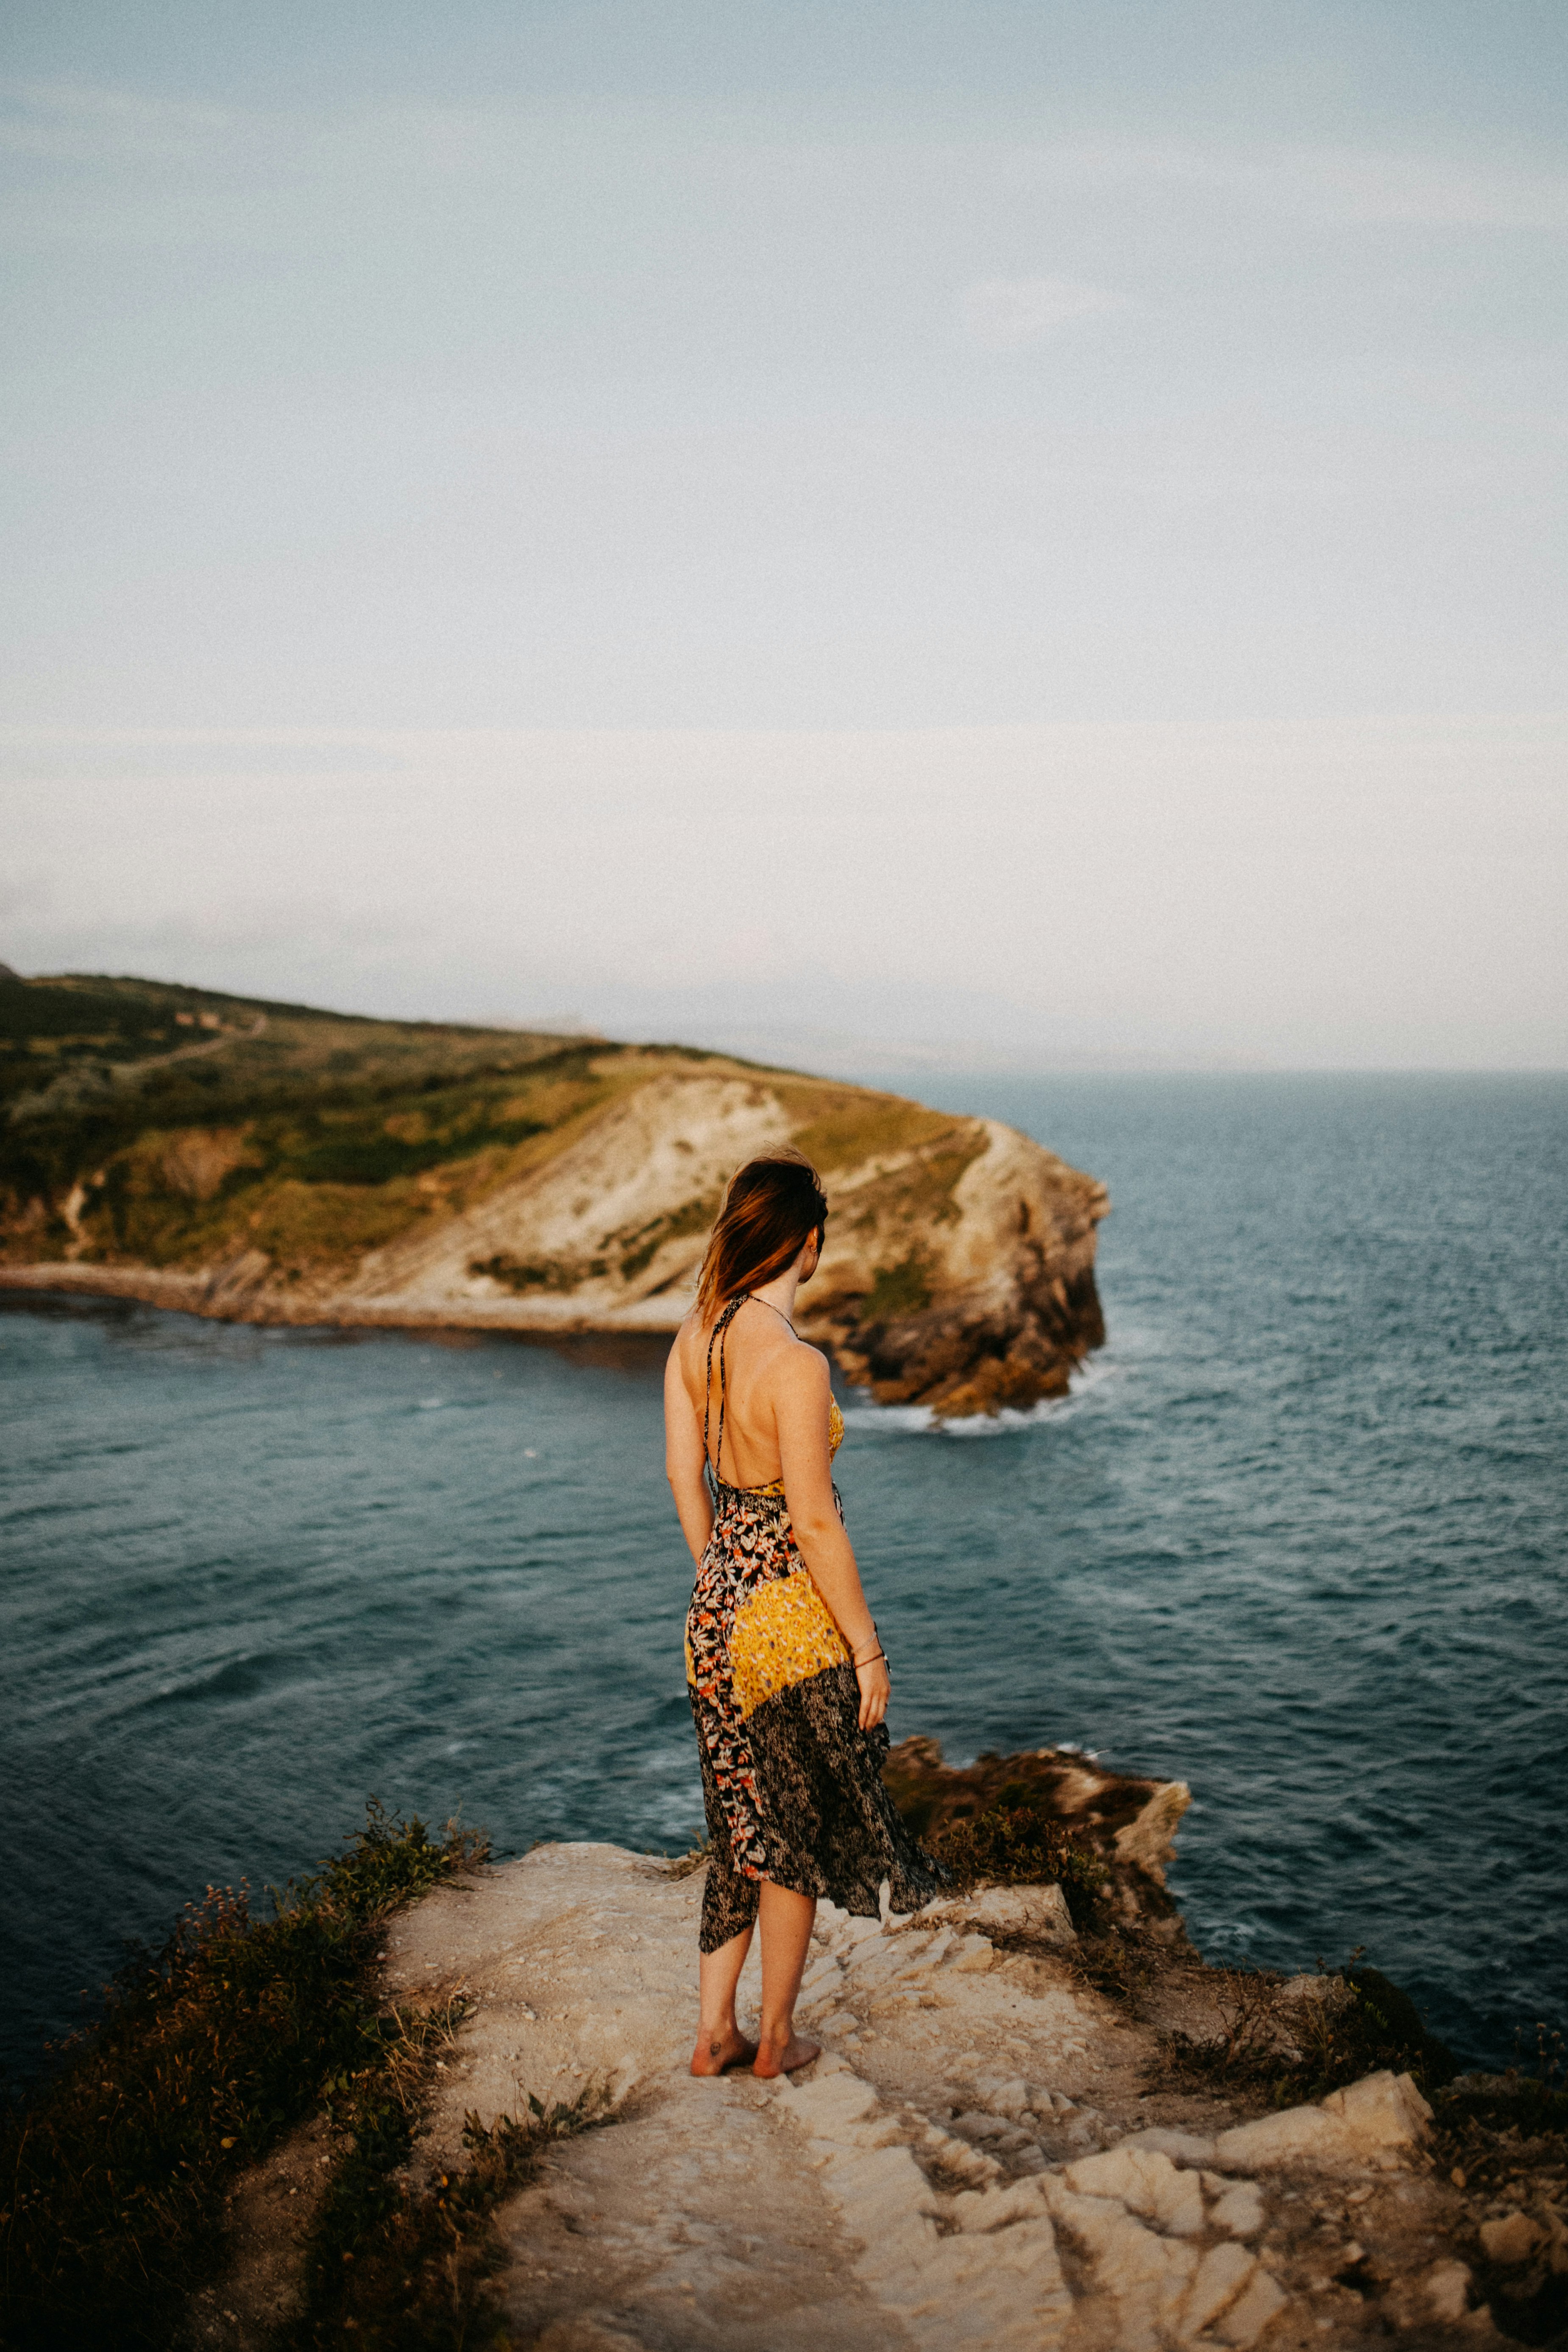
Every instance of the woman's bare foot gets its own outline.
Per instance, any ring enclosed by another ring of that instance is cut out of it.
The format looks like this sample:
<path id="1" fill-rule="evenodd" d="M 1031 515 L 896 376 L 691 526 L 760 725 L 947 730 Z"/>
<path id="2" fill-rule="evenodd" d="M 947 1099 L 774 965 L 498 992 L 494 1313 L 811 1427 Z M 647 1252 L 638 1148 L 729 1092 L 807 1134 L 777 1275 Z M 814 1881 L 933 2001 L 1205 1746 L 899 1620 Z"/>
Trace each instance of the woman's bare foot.
<path id="1" fill-rule="evenodd" d="M 752 2063 L 758 2054 L 758 2044 L 742 2035 L 737 2028 L 711 2033 L 700 2033 L 690 2063 L 690 2073 L 696 2076 L 716 2076 L 734 2066 Z"/>
<path id="2" fill-rule="evenodd" d="M 797 2071 L 807 2065 L 820 2054 L 821 2045 L 792 2032 L 786 2043 L 771 2042 L 764 2038 L 758 2048 L 752 2070 L 754 2075 L 762 2080 Z"/>

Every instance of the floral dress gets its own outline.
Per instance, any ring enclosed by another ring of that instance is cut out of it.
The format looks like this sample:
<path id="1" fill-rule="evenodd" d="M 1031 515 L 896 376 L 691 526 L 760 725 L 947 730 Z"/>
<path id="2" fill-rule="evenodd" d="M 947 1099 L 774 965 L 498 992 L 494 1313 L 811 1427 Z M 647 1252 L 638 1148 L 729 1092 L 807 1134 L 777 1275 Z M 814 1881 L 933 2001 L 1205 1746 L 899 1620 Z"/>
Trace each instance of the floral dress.
<path id="1" fill-rule="evenodd" d="M 754 1922 L 763 1879 L 863 1916 L 877 1916 L 884 1880 L 895 1911 L 917 1909 L 946 1883 L 946 1873 L 910 1837 L 880 1778 L 889 1742 L 885 1724 L 865 1732 L 858 1727 L 859 1690 L 849 1648 L 813 1580 L 795 1543 L 782 1481 L 752 1489 L 731 1486 L 720 1475 L 724 1420 L 724 1335 L 749 1293 L 729 1302 L 714 1328 L 720 1349 L 719 1440 L 709 1471 L 714 1505 L 713 1530 L 699 1565 L 687 1623 L 686 1657 L 711 1849 L 702 1909 L 700 1948 L 709 1954 Z M 830 1454 L 843 1439 L 842 1417 L 836 1402 L 830 1406 Z"/>

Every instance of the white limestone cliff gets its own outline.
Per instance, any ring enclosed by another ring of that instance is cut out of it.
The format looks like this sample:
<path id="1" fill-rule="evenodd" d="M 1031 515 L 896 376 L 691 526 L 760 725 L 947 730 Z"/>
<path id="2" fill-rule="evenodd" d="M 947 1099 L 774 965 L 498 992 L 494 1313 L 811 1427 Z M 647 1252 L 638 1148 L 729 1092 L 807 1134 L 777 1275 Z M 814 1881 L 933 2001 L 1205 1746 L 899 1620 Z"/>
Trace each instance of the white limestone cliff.
<path id="1" fill-rule="evenodd" d="M 1187 2347 L 1349 2352 L 1373 2326 L 1428 2351 L 1498 2340 L 1444 2231 L 1451 2219 L 1425 2149 L 1431 2113 L 1408 2077 L 1377 2074 L 1321 2103 L 1235 2124 L 1222 2102 L 1150 2094 L 1152 2036 L 1084 1979 L 1057 1890 L 994 1890 L 879 1922 L 821 1909 L 803 1992 L 802 2021 L 825 2054 L 795 2082 L 690 2078 L 700 1877 L 607 1845 L 557 1844 L 438 1891 L 388 1930 L 385 1989 L 405 2001 L 461 1993 L 468 2005 L 417 2160 L 427 2170 L 460 2162 L 462 2126 L 599 2089 L 609 2125 L 559 2145 L 540 2178 L 501 2207 L 499 2294 L 513 2339 L 550 2352 L 1187 2352 Z M 1027 1953 L 993 1942 L 1026 1916 L 1047 1930 Z M 245 2300 L 245 2281 L 233 2275 L 215 2293 L 231 2315 Z M 235 2343 L 219 2315 L 193 2340 Z M 756 1988 L 754 1957 L 742 1988 L 742 2014 Z M 273 2271 L 271 2316 L 288 2308 Z"/>

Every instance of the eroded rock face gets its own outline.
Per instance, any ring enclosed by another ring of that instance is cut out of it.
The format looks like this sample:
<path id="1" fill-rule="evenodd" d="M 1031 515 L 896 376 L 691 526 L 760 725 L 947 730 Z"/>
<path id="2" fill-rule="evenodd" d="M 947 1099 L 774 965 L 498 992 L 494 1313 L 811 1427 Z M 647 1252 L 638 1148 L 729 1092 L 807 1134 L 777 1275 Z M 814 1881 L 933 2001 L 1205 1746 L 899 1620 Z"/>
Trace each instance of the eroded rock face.
<path id="1" fill-rule="evenodd" d="M 1041 1886 L 987 1885 L 939 1900 L 921 1916 L 948 1921 L 984 1937 L 1008 1936 L 1026 1938 L 1032 1945 L 1064 1949 L 1077 1944 L 1077 1934 L 1060 1885 L 1053 1884 Z"/>
<path id="2" fill-rule="evenodd" d="M 1376 2075 L 1324 2102 L 1237 2126 L 1223 2105 L 1162 2102 L 1170 2121 L 1145 2125 L 1151 2039 L 1086 1986 L 1069 1953 L 1031 1959 L 999 1949 L 946 1899 L 906 1918 L 864 1919 L 820 1905 L 798 2014 L 824 2054 L 799 2080 L 760 2084 L 744 2072 L 699 2083 L 685 2071 L 695 2027 L 695 1941 L 701 1879 L 606 1845 L 550 1845 L 432 1896 L 386 1928 L 387 1993 L 403 2001 L 461 1992 L 469 2009 L 414 2161 L 421 2175 L 462 2161 L 462 2126 L 600 2087 L 615 2126 L 561 2144 L 538 2179 L 500 2209 L 497 2294 L 514 2336 L 554 2352 L 655 2352 L 676 2344 L 744 2352 L 1184 2352 L 1187 2347 L 1352 2348 L 1396 2326 L 1429 2352 L 1478 2341 L 1466 2267 L 1440 2245 L 1441 2191 L 1425 2171 L 1426 2108 L 1408 2081 Z M 1322 2271 L 1362 2263 L 1372 2303 Z M 754 1952 L 741 1982 L 741 2012 L 749 2018 L 760 1990 Z M 1055 1890 L 1005 1889 L 1028 1909 Z M 231 2312 L 244 2300 L 231 2280 L 219 2298 Z"/>
<path id="3" fill-rule="evenodd" d="M 1165 1889 L 1164 1868 L 1173 1854 L 1176 1832 L 1192 1799 L 1188 1785 L 1117 1773 L 1073 1749 L 1047 1748 L 1004 1757 L 985 1755 L 968 1767 L 947 1766 L 937 1740 L 914 1735 L 892 1748 L 883 1775 L 900 1811 L 920 1837 L 933 1838 L 951 1826 L 997 1811 L 1027 1810 L 1056 1823 L 1076 1845 L 1098 1856 L 1108 1866 L 1116 1909 L 1122 1917 L 1163 1920 L 1179 1933 L 1179 1916 Z"/>
<path id="4" fill-rule="evenodd" d="M 1298 2107 L 1256 2119 L 1220 2135 L 1215 2142 L 1215 2161 L 1224 2168 L 1239 2168 L 1295 2164 L 1310 2166 L 1384 2165 L 1424 2137 L 1433 2113 L 1408 2074 L 1397 2077 L 1384 2070 L 1327 2097 L 1320 2105 Z"/>
<path id="5" fill-rule="evenodd" d="M 1000 1122 L 963 1121 L 966 1166 L 928 1220 L 906 1217 L 898 1200 L 894 1171 L 859 1171 L 847 1189 L 847 1233 L 832 1227 L 816 1296 L 805 1294 L 807 1327 L 830 1339 L 847 1370 L 868 1380 L 881 1402 L 923 1402 L 952 1417 L 1028 1406 L 1043 1397 L 1066 1394 L 1070 1370 L 1105 1337 L 1094 1276 L 1095 1229 L 1110 1207 L 1105 1188 Z M 907 1239 L 904 1289 L 880 1274 L 865 1287 L 866 1213 L 875 1216 L 876 1245 L 881 1253 Z"/>
<path id="6" fill-rule="evenodd" d="M 593 2094 L 614 2127 L 561 2142 L 538 2178 L 502 2207 L 497 2294 L 513 2336 L 547 2352 L 885 2352 L 897 2346 L 933 2352 L 1187 2352 L 1199 2347 L 1354 2352 L 1374 2335 L 1443 2352 L 1500 2340 L 1479 2300 L 1489 2277 L 1525 2298 L 1568 2263 L 1554 2171 L 1529 2211 L 1486 2200 L 1479 2238 L 1430 2108 L 1409 2074 L 1375 2071 L 1316 2101 L 1277 2109 L 1271 2092 L 1173 2073 L 1157 2004 L 1105 1996 L 1057 1885 L 975 1885 L 879 1920 L 818 1906 L 796 2017 L 823 2054 L 795 2081 L 692 2080 L 700 1870 L 598 1844 L 551 1844 L 436 1893 L 385 1927 L 386 1997 L 467 2004 L 465 2022 L 439 2068 L 413 2168 L 420 2179 L 461 2162 L 463 2126 Z M 1144 1907 L 1122 1934 L 1162 1963 L 1189 2005 L 1234 1986 L 1163 1933 L 1157 1882 L 1186 1793 L 1058 1748 L 947 1768 L 935 1743 L 912 1739 L 893 1751 L 889 1776 L 931 1827 L 1026 1794 L 1109 1862 L 1112 1887 Z M 226 2312 L 262 2293 L 247 2254 L 217 2295 Z M 1337 1979 L 1302 1978 L 1279 1990 L 1286 2009 L 1331 1999 Z M 740 1982 L 740 2015 L 749 2027 L 761 1990 L 755 1948 Z"/>
<path id="7" fill-rule="evenodd" d="M 892 1097 L 861 1097 L 866 1111 L 849 1149 L 882 1139 L 879 1149 L 834 1163 L 816 1098 L 764 1075 L 740 1076 L 661 1074 L 592 1123 L 573 1147 L 464 1216 L 369 1258 L 353 1289 L 367 1307 L 446 1307 L 461 1318 L 553 1328 L 672 1330 L 688 1311 L 713 1210 L 733 1169 L 769 1146 L 794 1142 L 821 1159 L 832 1212 L 816 1278 L 800 1295 L 796 1325 L 883 1402 L 920 1402 L 952 1418 L 1066 1394 L 1072 1369 L 1105 1337 L 1093 1269 L 1096 1227 L 1110 1207 L 1104 1187 L 997 1121 L 943 1118 Z M 502 1299 L 518 1269 L 541 1269 L 537 1287 Z"/>

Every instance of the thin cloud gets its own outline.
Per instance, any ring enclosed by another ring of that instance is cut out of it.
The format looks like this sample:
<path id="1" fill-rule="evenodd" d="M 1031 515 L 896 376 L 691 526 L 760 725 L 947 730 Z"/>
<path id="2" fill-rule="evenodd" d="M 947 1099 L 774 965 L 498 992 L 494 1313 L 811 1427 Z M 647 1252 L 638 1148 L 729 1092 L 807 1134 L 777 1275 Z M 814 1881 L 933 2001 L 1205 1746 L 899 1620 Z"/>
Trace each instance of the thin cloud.
<path id="1" fill-rule="evenodd" d="M 1477 169 L 1404 156 L 1317 152 L 1286 164 L 1286 175 L 1295 174 L 1325 219 L 1430 226 L 1517 229 L 1559 235 L 1568 229 L 1568 174 Z"/>
<path id="2" fill-rule="evenodd" d="M 51 162 L 184 161 L 207 153 L 232 127 L 234 118 L 230 110 L 188 101 L 149 98 L 123 89 L 12 80 L 0 82 L 0 151 Z"/>
<path id="3" fill-rule="evenodd" d="M 963 316 L 969 336 L 985 349 L 995 352 L 1018 351 L 1038 345 L 1061 327 L 1080 320 L 1120 312 L 1129 307 L 1124 296 L 1061 276 L 1023 278 L 988 278 L 971 286 L 962 297 Z"/>
<path id="4" fill-rule="evenodd" d="M 1559 234 L 1568 229 L 1568 175 L 1558 170 L 1487 166 L 1461 157 L 1287 145 L 1266 151 L 1139 142 L 1074 142 L 1014 158 L 1005 176 L 1020 188 L 1134 186 L 1145 183 L 1236 198 L 1251 205 L 1323 223 L 1520 229 Z"/>

